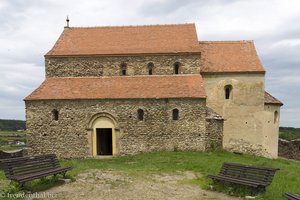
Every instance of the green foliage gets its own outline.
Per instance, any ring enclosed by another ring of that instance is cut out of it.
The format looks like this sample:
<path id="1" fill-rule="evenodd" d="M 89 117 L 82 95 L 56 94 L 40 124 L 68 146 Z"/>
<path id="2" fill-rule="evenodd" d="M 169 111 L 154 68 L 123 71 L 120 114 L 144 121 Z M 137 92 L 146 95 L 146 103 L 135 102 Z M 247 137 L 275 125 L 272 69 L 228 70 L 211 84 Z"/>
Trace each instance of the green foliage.
<path id="1" fill-rule="evenodd" d="M 288 140 L 300 139 L 300 128 L 286 127 L 280 127 L 279 130 L 279 137 L 283 139 Z"/>
<path id="2" fill-rule="evenodd" d="M 295 161 L 283 160 L 279 159 L 275 160 L 254 156 L 246 155 L 237 155 L 233 153 L 222 151 L 215 151 L 213 152 L 159 152 L 143 154 L 132 156 L 115 157 L 104 159 L 83 159 L 61 160 L 60 163 L 64 166 L 71 166 L 74 168 L 67 173 L 71 179 L 75 179 L 77 174 L 92 169 L 115 170 L 124 172 L 131 176 L 142 176 L 154 173 L 176 173 L 179 171 L 191 171 L 203 175 L 193 180 L 189 180 L 188 183 L 200 186 L 205 189 L 221 191 L 221 192 L 237 196 L 242 196 L 249 195 L 249 188 L 228 184 L 214 184 L 211 179 L 206 176 L 209 174 L 218 174 L 223 162 L 232 162 L 260 166 L 274 167 L 281 169 L 276 174 L 271 185 L 267 187 L 266 192 L 259 194 L 258 199 L 265 199 L 267 200 L 282 199 L 283 192 L 300 193 L 300 189 L 299 185 L 300 179 L 299 173 L 300 169 L 300 163 Z M 30 183 L 26 184 L 27 190 L 39 191 L 61 184 L 50 178 L 44 182 L 37 180 Z M 4 179 L 4 174 L 0 174 L 0 181 Z"/>
<path id="3" fill-rule="evenodd" d="M 16 150 L 24 148 L 27 145 L 19 145 L 13 144 L 9 144 L 9 141 L 18 141 L 25 142 L 25 144 L 26 144 L 26 134 L 23 132 L 4 131 L 0 131 L 0 150 L 8 151 L 9 150 Z"/>
<path id="4" fill-rule="evenodd" d="M 25 121 L 21 120 L 8 120 L 0 119 L 0 131 L 10 131 L 25 130 Z"/>

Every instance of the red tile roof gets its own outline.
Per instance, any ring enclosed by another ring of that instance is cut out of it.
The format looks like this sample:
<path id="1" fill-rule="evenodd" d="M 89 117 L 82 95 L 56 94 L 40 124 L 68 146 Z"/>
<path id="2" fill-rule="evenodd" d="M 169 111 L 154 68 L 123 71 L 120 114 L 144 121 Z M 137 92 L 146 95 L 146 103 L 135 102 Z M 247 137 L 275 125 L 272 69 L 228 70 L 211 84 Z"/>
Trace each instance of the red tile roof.
<path id="1" fill-rule="evenodd" d="M 100 77 L 61 78 L 47 78 L 35 91 L 25 98 L 25 100 L 37 100 L 72 99 L 134 99 L 157 98 L 206 98 L 201 75 L 184 75 L 162 76 L 122 76 Z"/>
<path id="2" fill-rule="evenodd" d="M 79 55 L 110 55 L 115 54 L 119 55 L 123 54 L 174 53 L 199 52 L 198 42 L 195 25 L 193 24 L 178 24 L 176 25 L 158 25 L 136 26 L 103 27 L 76 28 L 76 27 L 65 28 L 61 35 L 54 46 L 45 56 Z"/>
<path id="3" fill-rule="evenodd" d="M 205 42 L 199 42 L 200 49 L 201 53 L 201 72 L 262 72 L 264 73 L 265 71 L 260 61 L 254 46 L 253 41 L 219 41 L 221 42 L 215 41 L 209 41 Z"/>
<path id="4" fill-rule="evenodd" d="M 265 90 L 265 95 L 264 96 L 265 102 L 263 103 L 268 104 L 277 104 L 281 106 L 283 105 L 283 103 L 277 99 L 267 92 Z"/>

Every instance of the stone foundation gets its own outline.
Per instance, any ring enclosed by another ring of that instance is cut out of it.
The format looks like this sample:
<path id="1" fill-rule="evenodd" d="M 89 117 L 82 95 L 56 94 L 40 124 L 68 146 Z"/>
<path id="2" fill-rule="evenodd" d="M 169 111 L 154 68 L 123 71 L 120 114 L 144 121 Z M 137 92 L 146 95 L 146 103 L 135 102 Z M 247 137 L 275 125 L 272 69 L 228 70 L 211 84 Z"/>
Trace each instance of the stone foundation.
<path id="1" fill-rule="evenodd" d="M 254 144 L 246 141 L 242 139 L 230 139 L 229 142 L 226 147 L 223 148 L 225 149 L 232 152 L 239 153 L 250 154 L 258 156 L 263 156 L 267 154 L 268 153 L 264 150 L 262 145 L 260 144 Z"/>

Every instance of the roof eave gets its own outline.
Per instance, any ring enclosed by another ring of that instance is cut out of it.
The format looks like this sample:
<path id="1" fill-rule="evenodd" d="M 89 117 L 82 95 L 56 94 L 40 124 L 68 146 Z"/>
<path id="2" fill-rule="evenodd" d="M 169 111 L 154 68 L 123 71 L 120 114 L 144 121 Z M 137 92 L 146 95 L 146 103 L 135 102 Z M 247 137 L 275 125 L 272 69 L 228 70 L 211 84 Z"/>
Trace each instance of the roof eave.
<path id="1" fill-rule="evenodd" d="M 47 101 L 64 100 L 127 100 L 144 99 L 158 99 L 156 100 L 165 99 L 206 99 L 206 96 L 200 96 L 198 97 L 161 97 L 137 98 L 66 98 L 62 99 L 56 98 L 58 99 L 50 98 L 45 98 L 37 99 L 25 97 L 27 98 L 23 99 L 26 103 L 26 101 Z"/>
<path id="2" fill-rule="evenodd" d="M 124 53 L 114 54 L 49 54 L 49 52 L 43 56 L 46 58 L 53 57 L 93 57 L 110 56 L 133 56 L 150 55 L 172 55 L 185 54 L 183 55 L 189 54 L 189 55 L 193 54 L 197 55 L 202 53 L 199 51 L 187 51 L 185 52 L 164 52 L 146 53 L 130 53 L 122 54 Z"/>
<path id="3" fill-rule="evenodd" d="M 218 71 L 200 71 L 200 74 L 217 74 L 232 73 L 242 73 L 257 74 L 264 74 L 267 72 L 265 71 L 220 71 L 222 72 Z"/>
<path id="4" fill-rule="evenodd" d="M 263 103 L 266 105 L 275 105 L 280 106 L 280 107 L 284 105 L 283 103 L 276 103 L 268 102 Z"/>

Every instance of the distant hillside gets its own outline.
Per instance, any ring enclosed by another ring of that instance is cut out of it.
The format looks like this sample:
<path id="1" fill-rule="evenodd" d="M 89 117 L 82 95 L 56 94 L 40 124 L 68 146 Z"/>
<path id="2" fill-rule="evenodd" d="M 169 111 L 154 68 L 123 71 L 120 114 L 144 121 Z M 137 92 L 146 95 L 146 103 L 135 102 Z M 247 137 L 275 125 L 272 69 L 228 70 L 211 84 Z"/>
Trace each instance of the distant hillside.
<path id="1" fill-rule="evenodd" d="M 8 120 L 0 119 L 0 131 L 10 131 L 25 130 L 25 121 L 21 120 Z"/>
<path id="2" fill-rule="evenodd" d="M 286 127 L 280 127 L 279 130 L 279 137 L 283 139 L 288 140 L 300 139 L 300 128 Z"/>
<path id="3" fill-rule="evenodd" d="M 10 131 L 25 130 L 25 121 L 21 120 L 8 120 L 0 119 L 0 131 Z M 300 139 L 300 128 L 286 127 L 279 127 L 279 137 L 283 139 L 290 140 L 296 139 Z"/>

